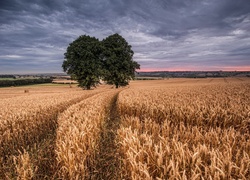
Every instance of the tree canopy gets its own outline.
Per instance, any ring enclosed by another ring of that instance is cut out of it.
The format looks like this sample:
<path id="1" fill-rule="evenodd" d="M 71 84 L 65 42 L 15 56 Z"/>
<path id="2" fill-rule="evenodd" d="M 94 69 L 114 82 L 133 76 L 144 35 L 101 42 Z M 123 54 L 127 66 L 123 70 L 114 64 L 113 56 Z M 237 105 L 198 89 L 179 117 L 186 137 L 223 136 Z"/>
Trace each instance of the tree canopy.
<path id="1" fill-rule="evenodd" d="M 69 45 L 65 54 L 64 53 L 65 59 L 62 65 L 64 71 L 71 75 L 71 77 L 73 77 L 78 81 L 79 85 L 79 86 L 84 88 L 89 89 L 99 83 L 102 69 L 101 58 L 102 47 L 101 46 L 99 40 L 94 37 L 84 35 L 79 37 Z"/>
<path id="2" fill-rule="evenodd" d="M 123 37 L 118 34 L 114 34 L 101 41 L 96 38 L 85 35 L 79 37 L 69 45 L 65 54 L 64 55 L 64 61 L 62 65 L 64 71 L 71 75 L 73 77 L 79 82 L 79 86 L 84 88 L 89 89 L 96 86 L 102 78 L 106 83 L 115 85 L 117 89 L 120 86 L 124 86 L 128 85 L 129 81 L 134 78 L 135 70 L 140 68 L 140 66 L 137 62 L 133 61 L 133 56 L 134 52 L 132 51 L 131 47 Z"/>
<path id="3" fill-rule="evenodd" d="M 132 59 L 133 57 L 134 52 L 132 51 L 131 47 L 123 37 L 118 34 L 115 34 L 108 37 L 102 41 L 104 48 L 105 46 L 103 62 L 104 68 L 104 80 L 109 84 L 114 84 L 117 88 L 120 86 L 124 86 L 128 85 L 129 81 L 129 80 L 134 79 L 135 74 L 135 70 L 140 68 L 140 65 Z"/>

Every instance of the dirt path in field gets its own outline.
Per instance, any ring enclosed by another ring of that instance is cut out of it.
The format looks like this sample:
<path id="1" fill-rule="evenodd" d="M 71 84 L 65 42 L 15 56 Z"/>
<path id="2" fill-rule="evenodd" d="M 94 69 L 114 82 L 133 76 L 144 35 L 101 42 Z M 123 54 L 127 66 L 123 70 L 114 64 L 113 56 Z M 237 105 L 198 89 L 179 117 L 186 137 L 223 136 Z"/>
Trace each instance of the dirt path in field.
<path id="1" fill-rule="evenodd" d="M 59 112 L 56 117 L 55 127 L 53 129 L 49 134 L 48 132 L 48 137 L 41 142 L 39 148 L 38 147 L 32 155 L 36 157 L 40 160 L 38 161 L 37 162 L 37 170 L 34 179 L 58 179 L 58 167 L 57 163 L 55 150 L 56 146 L 56 138 L 57 134 L 56 133 L 58 126 L 57 120 L 59 115 L 69 108 L 71 106 L 87 99 L 99 93 L 95 93 L 83 99 L 80 99 L 76 101 L 73 100 L 68 107 Z"/>
<path id="2" fill-rule="evenodd" d="M 106 120 L 105 124 L 102 131 L 100 141 L 100 146 L 98 151 L 99 153 L 96 157 L 96 163 L 94 166 L 90 175 L 90 179 L 107 180 L 120 179 L 120 168 L 121 164 L 117 148 L 118 148 L 115 141 L 117 132 L 120 122 L 120 118 L 117 112 L 117 108 L 116 104 L 117 102 L 117 98 L 119 93 L 117 93 L 114 98 L 112 103 L 110 107 L 110 113 Z"/>
<path id="3" fill-rule="evenodd" d="M 50 119 L 44 124 L 40 124 L 40 128 L 33 132 L 35 134 L 29 133 L 28 135 L 32 137 L 34 136 L 33 140 L 30 140 L 29 143 L 25 142 L 19 146 L 16 147 L 15 151 L 8 152 L 9 154 L 5 153 L 2 160 L 3 164 L 0 164 L 0 179 L 16 179 L 18 175 L 16 171 L 16 166 L 13 160 L 13 156 L 17 157 L 16 164 L 22 164 L 25 162 L 19 162 L 18 158 L 21 154 L 22 157 L 26 151 L 29 157 L 29 163 L 26 159 L 22 160 L 28 162 L 28 167 L 23 166 L 23 168 L 32 168 L 32 174 L 34 180 L 39 179 L 57 179 L 57 164 L 55 151 L 56 143 L 56 131 L 58 126 L 57 121 L 58 116 L 71 106 L 95 95 L 99 93 L 94 93 L 85 98 L 79 98 L 73 99 L 66 104 L 60 109 L 49 117 Z M 13 142 L 9 142 L 9 144 L 14 144 L 14 140 Z M 9 150 L 6 148 L 6 153 Z"/>

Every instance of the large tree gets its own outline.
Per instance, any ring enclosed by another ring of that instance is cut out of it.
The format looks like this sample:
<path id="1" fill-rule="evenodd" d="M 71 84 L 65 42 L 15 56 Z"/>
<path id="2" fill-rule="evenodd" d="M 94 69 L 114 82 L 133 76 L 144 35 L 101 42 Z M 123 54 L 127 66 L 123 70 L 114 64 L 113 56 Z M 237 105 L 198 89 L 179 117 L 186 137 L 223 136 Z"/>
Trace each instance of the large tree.
<path id="1" fill-rule="evenodd" d="M 120 86 L 124 86 L 128 85 L 129 81 L 129 80 L 134 79 L 135 75 L 135 71 L 136 69 L 140 69 L 140 65 L 137 62 L 133 61 L 133 56 L 134 52 L 132 51 L 131 47 L 123 37 L 116 33 L 107 37 L 107 38 L 102 41 L 102 43 L 105 49 L 104 53 L 103 62 L 104 75 L 104 79 L 108 84 L 112 84 L 116 86 L 117 89 Z"/>
<path id="2" fill-rule="evenodd" d="M 78 82 L 80 87 L 84 88 L 89 89 L 99 83 L 100 78 L 102 70 L 102 59 L 101 55 L 103 50 L 102 46 L 100 45 L 100 41 L 94 37 L 86 36 L 88 35 L 84 35 L 79 37 L 68 46 L 67 49 L 66 53 L 64 55 L 64 59 L 65 59 L 62 65 L 64 71 L 71 75 L 71 77 L 74 77 Z"/>

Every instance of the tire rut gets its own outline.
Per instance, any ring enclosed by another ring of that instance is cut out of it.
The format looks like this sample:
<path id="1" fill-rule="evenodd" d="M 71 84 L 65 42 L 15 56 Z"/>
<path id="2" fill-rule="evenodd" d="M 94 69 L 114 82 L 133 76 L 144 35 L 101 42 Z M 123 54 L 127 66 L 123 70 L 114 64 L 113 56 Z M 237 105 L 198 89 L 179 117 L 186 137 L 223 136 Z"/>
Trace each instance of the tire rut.
<path id="1" fill-rule="evenodd" d="M 112 103 L 110 107 L 110 111 L 109 115 L 106 119 L 105 123 L 100 136 L 99 148 L 96 153 L 96 159 L 94 167 L 92 167 L 90 171 L 91 173 L 89 179 L 103 179 L 107 180 L 112 179 L 120 179 L 119 174 L 120 176 L 121 162 L 119 156 L 118 149 L 116 141 L 115 143 L 117 131 L 119 127 L 120 123 L 120 118 L 117 112 L 117 100 L 119 92 L 114 97 Z"/>
<path id="2" fill-rule="evenodd" d="M 59 110 L 52 116 L 49 122 L 51 124 L 43 126 L 43 124 L 41 124 L 40 132 L 40 136 L 35 138 L 32 144 L 23 144 L 22 148 L 17 148 L 20 150 L 13 153 L 7 157 L 6 155 L 6 160 L 5 164 L 0 166 L 0 179 L 14 179 L 17 175 L 15 171 L 15 166 L 11 157 L 21 155 L 25 152 L 28 152 L 33 166 L 34 171 L 34 175 L 32 179 L 55 179 L 57 171 L 57 167 L 55 150 L 56 138 L 56 131 L 58 126 L 57 119 L 59 115 L 69 108 L 69 107 L 95 95 L 102 92 L 98 92 L 89 95 L 88 97 L 83 98 L 79 98 L 73 99 L 66 104 L 65 103 L 65 107 Z M 48 126 L 50 128 L 44 128 Z"/>
<path id="3" fill-rule="evenodd" d="M 56 133 L 58 126 L 58 121 L 57 123 L 58 116 L 70 107 L 93 96 L 103 92 L 99 92 L 99 93 L 94 93 L 87 97 L 83 99 L 80 99 L 72 103 L 70 103 L 70 105 L 57 114 L 55 127 L 51 133 L 48 137 L 41 145 L 41 150 L 35 153 L 34 152 L 35 156 L 40 156 L 42 161 L 39 161 L 37 167 L 38 167 L 38 171 L 35 178 L 33 179 L 57 179 L 58 173 L 57 175 L 58 171 L 56 156 L 55 150 L 56 144 L 56 139 L 57 133 Z"/>

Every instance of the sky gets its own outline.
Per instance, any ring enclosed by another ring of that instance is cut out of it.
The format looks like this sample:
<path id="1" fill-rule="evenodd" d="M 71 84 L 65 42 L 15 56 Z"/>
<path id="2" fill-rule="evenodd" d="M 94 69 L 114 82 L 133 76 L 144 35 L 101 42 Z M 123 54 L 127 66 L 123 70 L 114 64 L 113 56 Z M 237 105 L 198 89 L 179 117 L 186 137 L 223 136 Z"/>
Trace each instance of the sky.
<path id="1" fill-rule="evenodd" d="M 239 70 L 250 71 L 250 0 L 0 0 L 0 74 L 27 73 L 58 73 L 63 72 L 61 66 L 64 60 L 64 54 L 69 44 L 82 35 L 86 35 L 93 36 L 101 40 L 115 33 L 119 34 L 125 38 L 127 42 L 131 45 L 134 52 L 133 60 L 138 62 L 141 66 L 141 71 L 214 71 L 218 70 L 229 71 Z"/>

